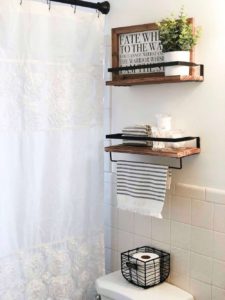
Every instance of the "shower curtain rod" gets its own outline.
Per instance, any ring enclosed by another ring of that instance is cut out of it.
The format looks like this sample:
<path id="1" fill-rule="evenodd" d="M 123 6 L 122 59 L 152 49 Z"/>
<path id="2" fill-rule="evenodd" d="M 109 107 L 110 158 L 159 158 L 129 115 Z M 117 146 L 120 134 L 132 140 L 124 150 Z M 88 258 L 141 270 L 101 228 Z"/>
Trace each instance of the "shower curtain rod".
<path id="1" fill-rule="evenodd" d="M 107 1 L 94 3 L 86 1 L 76 0 L 51 0 L 54 2 L 58 2 L 66 4 L 68 4 L 76 6 L 80 6 L 89 8 L 98 10 L 99 11 L 103 14 L 108 14 L 110 10 L 110 3 Z"/>

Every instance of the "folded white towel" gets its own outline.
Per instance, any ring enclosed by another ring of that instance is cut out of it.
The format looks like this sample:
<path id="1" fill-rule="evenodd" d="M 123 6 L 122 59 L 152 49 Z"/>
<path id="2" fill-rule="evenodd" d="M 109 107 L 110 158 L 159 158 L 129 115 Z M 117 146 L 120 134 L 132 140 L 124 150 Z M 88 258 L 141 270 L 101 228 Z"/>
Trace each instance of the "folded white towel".
<path id="1" fill-rule="evenodd" d="M 126 145 L 130 145 L 139 146 L 137 145 L 144 146 L 148 146 L 148 141 L 142 141 L 128 140 L 123 140 L 123 144 Z"/>
<path id="2" fill-rule="evenodd" d="M 133 136 L 131 135 L 140 136 L 145 136 L 149 134 L 149 132 L 147 131 L 142 131 L 128 130 L 122 130 L 122 134 L 125 135 L 129 135 Z"/>
<path id="3" fill-rule="evenodd" d="M 168 166 L 163 166 L 140 162 L 117 161 L 117 200 L 118 208 L 136 212 L 141 214 L 154 216 L 161 217 L 161 213 L 163 208 L 165 199 L 167 183 L 168 173 Z"/>
<path id="4" fill-rule="evenodd" d="M 139 130 L 143 129 L 147 129 L 151 127 L 150 125 L 135 125 L 131 126 L 128 126 L 123 129 L 141 129 Z"/>
<path id="5" fill-rule="evenodd" d="M 154 145 L 153 144 L 152 141 L 150 141 L 132 140 L 132 137 L 151 137 L 152 135 L 151 126 L 149 125 L 135 125 L 133 126 L 125 127 L 122 131 L 123 136 L 125 137 L 129 137 L 129 139 L 125 139 L 123 140 L 123 144 L 130 145 L 150 146 Z"/>

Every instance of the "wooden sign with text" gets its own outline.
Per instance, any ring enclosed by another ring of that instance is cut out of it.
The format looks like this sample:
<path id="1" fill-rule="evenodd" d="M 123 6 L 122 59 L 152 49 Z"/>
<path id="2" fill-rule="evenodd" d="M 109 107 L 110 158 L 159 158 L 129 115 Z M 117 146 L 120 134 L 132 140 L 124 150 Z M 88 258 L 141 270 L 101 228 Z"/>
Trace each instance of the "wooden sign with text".
<path id="1" fill-rule="evenodd" d="M 162 47 L 159 36 L 159 30 L 156 23 L 152 23 L 148 24 L 114 28 L 112 30 L 112 68 L 135 66 L 140 65 L 155 64 L 164 62 L 164 55 L 162 51 Z M 150 77 L 152 82 L 155 78 L 156 83 L 158 78 L 164 79 L 164 67 L 159 67 L 157 68 L 147 68 L 113 72 L 112 75 L 112 83 L 116 81 L 122 83 L 126 81 L 126 79 L 135 79 L 137 84 L 142 83 Z M 194 62 L 194 55 L 195 53 L 194 48 L 190 52 L 190 62 Z M 196 71 L 194 67 L 190 67 L 190 76 L 194 76 Z M 195 30 L 193 18 L 189 18 L 188 22 L 192 25 L 193 31 Z M 174 75 L 174 81 L 176 79 Z"/>
<path id="2" fill-rule="evenodd" d="M 120 67 L 140 65 L 155 63 L 160 63 L 164 61 L 164 57 L 162 51 L 162 46 L 159 37 L 159 31 L 157 25 L 154 23 L 150 24 L 116 28 L 112 29 L 112 68 Z M 124 71 L 120 71 L 119 73 L 113 74 L 113 80 L 116 80 L 128 78 L 137 78 L 147 76 L 162 76 L 164 73 L 163 68 L 156 68 L 152 69 L 143 69 Z"/>

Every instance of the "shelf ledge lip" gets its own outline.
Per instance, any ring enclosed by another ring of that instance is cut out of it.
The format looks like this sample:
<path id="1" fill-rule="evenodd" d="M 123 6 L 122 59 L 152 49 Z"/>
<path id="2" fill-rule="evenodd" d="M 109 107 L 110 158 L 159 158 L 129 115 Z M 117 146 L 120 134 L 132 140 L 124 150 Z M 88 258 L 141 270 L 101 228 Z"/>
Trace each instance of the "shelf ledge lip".
<path id="1" fill-rule="evenodd" d="M 198 154 L 200 154 L 201 150 L 200 148 L 192 147 L 175 148 L 171 148 L 155 149 L 155 150 L 148 146 L 132 146 L 120 144 L 119 145 L 109 146 L 110 147 L 105 147 L 105 152 L 123 153 L 130 154 L 136 154 L 154 156 L 158 156 L 172 158 L 181 158 Z"/>
<path id="2" fill-rule="evenodd" d="M 205 81 L 203 76 L 189 75 L 190 76 L 164 76 L 152 77 L 132 78 L 120 79 L 118 80 L 106 81 L 106 85 L 109 86 L 130 86 L 135 85 L 154 84 L 172 83 L 176 83 L 183 82 L 181 83 L 188 82 L 201 82 Z"/>

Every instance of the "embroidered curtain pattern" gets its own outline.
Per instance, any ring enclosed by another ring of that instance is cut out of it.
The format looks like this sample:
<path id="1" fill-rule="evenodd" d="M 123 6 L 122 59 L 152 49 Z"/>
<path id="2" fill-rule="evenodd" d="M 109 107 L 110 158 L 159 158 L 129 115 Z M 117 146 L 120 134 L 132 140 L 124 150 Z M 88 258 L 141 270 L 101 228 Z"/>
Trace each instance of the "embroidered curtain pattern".
<path id="1" fill-rule="evenodd" d="M 104 267 L 102 210 L 103 164 L 102 120 L 103 114 L 102 92 L 103 82 L 102 52 L 103 46 L 103 17 L 98 18 L 95 13 L 78 11 L 75 16 L 70 6 L 52 5 L 51 11 L 42 3 L 24 0 L 22 6 L 15 0 L 2 0 L 0 8 L 0 224 L 0 300 L 92 300 L 95 293 L 93 286 L 96 278 L 103 274 Z"/>

